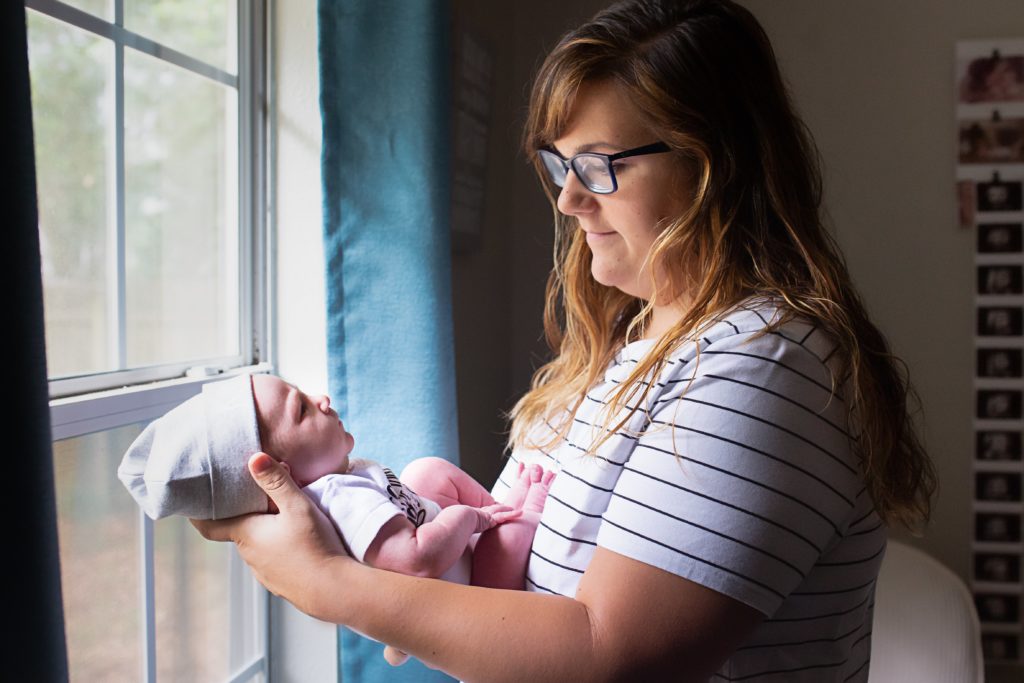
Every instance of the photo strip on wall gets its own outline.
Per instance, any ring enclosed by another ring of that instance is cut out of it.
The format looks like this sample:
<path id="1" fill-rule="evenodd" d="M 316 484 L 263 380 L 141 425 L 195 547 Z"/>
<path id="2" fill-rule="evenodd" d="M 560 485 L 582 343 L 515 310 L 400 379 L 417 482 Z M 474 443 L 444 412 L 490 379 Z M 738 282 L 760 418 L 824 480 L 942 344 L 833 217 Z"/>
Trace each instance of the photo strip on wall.
<path id="1" fill-rule="evenodd" d="M 975 294 L 976 308 L 974 393 L 973 518 L 971 585 L 982 629 L 982 645 L 987 665 L 1021 664 L 1024 651 L 1022 566 L 1024 559 L 1021 524 L 1024 519 L 1024 346 L 1024 39 L 1016 40 L 965 41 L 957 43 L 955 84 L 956 90 L 958 223 L 961 229 L 975 231 Z"/>

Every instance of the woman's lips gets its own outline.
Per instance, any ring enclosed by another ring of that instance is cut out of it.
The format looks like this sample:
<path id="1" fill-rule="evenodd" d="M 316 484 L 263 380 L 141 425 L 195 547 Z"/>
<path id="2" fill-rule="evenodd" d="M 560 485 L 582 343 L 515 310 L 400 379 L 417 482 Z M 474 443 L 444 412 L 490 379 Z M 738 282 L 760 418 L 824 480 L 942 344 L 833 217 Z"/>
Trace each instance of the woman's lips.
<path id="1" fill-rule="evenodd" d="M 614 231 L 601 232 L 593 231 L 586 231 L 586 237 L 587 243 L 591 245 L 601 243 L 616 234 Z"/>

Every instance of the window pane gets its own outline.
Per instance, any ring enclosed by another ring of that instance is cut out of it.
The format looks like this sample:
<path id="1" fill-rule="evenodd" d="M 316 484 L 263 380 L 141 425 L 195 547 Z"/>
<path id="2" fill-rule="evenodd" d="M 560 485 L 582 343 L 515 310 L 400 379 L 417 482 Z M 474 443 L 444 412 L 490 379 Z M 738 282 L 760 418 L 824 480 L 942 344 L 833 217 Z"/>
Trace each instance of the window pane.
<path id="1" fill-rule="evenodd" d="M 123 454 L 145 425 L 138 424 L 54 443 L 54 453 L 63 601 L 70 674 L 71 681 L 136 681 L 143 668 L 140 511 L 115 474 Z M 185 519 L 173 517 L 154 522 L 154 565 L 157 674 L 160 681 L 219 681 L 248 663 L 263 649 L 255 616 L 256 587 L 232 545 L 204 541 Z"/>
<path id="2" fill-rule="evenodd" d="M 70 679 L 74 681 L 129 681 L 138 679 L 142 670 L 140 549 L 138 508 L 115 475 L 123 453 L 142 429 L 135 425 L 53 443 L 63 603 Z"/>
<path id="3" fill-rule="evenodd" d="M 233 74 L 237 69 L 237 0 L 125 0 L 125 27 L 169 47 L 199 59 Z"/>
<path id="4" fill-rule="evenodd" d="M 67 4 L 109 21 L 113 21 L 113 0 L 62 0 Z"/>
<path id="5" fill-rule="evenodd" d="M 128 367 L 239 354 L 239 273 L 237 94 L 235 90 L 128 49 L 125 55 L 126 253 L 126 343 Z"/>
<path id="6" fill-rule="evenodd" d="M 108 278 L 108 229 L 114 209 L 109 200 L 111 183 L 110 154 L 113 115 L 111 78 L 113 50 L 111 43 L 34 12 L 28 12 L 28 28 L 40 236 L 43 277 L 48 368 L 51 378 L 114 369 L 117 363 Z"/>
<path id="7" fill-rule="evenodd" d="M 228 609 L 230 593 L 229 574 L 229 544 L 207 542 L 183 518 L 168 518 L 155 522 L 155 557 L 157 661 L 158 681 L 222 681 L 229 676 L 231 632 Z"/>

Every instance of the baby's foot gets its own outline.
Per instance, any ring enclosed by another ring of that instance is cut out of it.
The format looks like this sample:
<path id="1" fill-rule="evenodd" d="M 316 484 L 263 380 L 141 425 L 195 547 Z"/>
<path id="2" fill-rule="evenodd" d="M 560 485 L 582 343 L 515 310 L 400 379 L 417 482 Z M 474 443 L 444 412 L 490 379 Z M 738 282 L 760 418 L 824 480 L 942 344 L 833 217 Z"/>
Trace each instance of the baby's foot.
<path id="1" fill-rule="evenodd" d="M 531 472 L 533 467 L 540 467 L 535 465 L 527 468 L 522 462 L 519 462 L 516 475 L 516 479 L 505 499 L 505 504 L 514 509 L 521 509 L 531 486 Z"/>
<path id="2" fill-rule="evenodd" d="M 395 667 L 403 665 L 409 658 L 408 654 L 391 646 L 385 646 L 384 651 L 384 658 L 391 666 Z"/>
<path id="3" fill-rule="evenodd" d="M 522 508 L 524 512 L 534 512 L 538 514 L 542 512 L 547 497 L 552 483 L 556 474 L 554 471 L 548 471 L 535 465 L 538 471 L 530 471 L 530 486 L 524 501 Z"/>

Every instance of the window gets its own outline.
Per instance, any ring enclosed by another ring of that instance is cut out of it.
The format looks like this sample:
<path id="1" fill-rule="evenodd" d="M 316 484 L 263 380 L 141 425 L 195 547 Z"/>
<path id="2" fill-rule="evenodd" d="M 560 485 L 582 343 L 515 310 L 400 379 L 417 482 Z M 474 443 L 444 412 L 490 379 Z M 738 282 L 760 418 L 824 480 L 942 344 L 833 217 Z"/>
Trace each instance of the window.
<path id="1" fill-rule="evenodd" d="M 204 542 L 183 519 L 151 521 L 143 516 L 115 476 L 120 456 L 146 423 L 198 392 L 203 382 L 222 373 L 267 371 L 265 143 L 265 0 L 27 0 L 46 332 L 67 645 L 71 680 L 186 680 L 265 681 L 267 598 L 229 545 Z"/>

